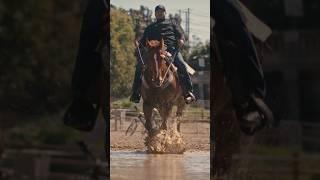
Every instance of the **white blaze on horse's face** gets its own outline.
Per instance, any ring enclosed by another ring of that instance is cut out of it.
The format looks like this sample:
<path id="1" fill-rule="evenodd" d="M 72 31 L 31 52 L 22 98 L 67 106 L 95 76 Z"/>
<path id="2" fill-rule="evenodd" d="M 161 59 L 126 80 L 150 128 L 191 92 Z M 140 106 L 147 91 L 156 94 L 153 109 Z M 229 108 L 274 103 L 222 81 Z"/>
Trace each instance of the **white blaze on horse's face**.
<path id="1" fill-rule="evenodd" d="M 161 83 L 161 66 L 160 62 L 161 58 L 159 55 L 159 54 L 156 49 L 152 49 L 150 52 L 150 56 L 149 56 L 151 61 L 150 62 L 149 67 L 151 78 L 151 80 L 156 87 L 158 87 Z"/>
<path id="2" fill-rule="evenodd" d="M 165 57 L 163 48 L 165 47 L 163 38 L 161 41 L 162 42 L 156 41 L 148 41 L 147 39 L 147 45 L 149 48 L 149 52 L 148 52 L 150 60 L 147 66 L 149 66 L 149 68 L 148 68 L 150 73 L 149 78 L 151 75 L 151 80 L 154 86 L 157 87 L 161 87 L 162 84 L 164 80 L 164 76 L 163 78 L 164 73 L 163 64 L 165 64 L 164 59 Z"/>
<path id="3" fill-rule="evenodd" d="M 155 54 L 153 55 L 155 67 L 155 72 L 156 72 L 154 77 L 153 80 L 155 82 L 156 86 L 161 86 L 163 80 L 161 66 L 161 60 L 162 60 L 159 52 L 155 52 Z"/>

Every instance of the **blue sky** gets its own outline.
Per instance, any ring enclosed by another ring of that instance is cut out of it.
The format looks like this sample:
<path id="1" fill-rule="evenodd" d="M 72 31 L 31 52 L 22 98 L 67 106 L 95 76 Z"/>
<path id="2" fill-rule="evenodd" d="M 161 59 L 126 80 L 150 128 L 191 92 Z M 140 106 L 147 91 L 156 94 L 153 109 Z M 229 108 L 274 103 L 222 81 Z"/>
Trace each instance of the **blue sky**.
<path id="1" fill-rule="evenodd" d="M 193 39 L 192 36 L 195 35 L 200 38 L 203 42 L 210 39 L 210 0 L 160 0 L 162 1 L 156 0 L 110 0 L 111 4 L 117 7 L 121 7 L 125 9 L 140 9 L 141 5 L 145 6 L 154 11 L 154 7 L 160 4 L 164 5 L 166 8 L 167 14 L 173 14 L 178 13 L 179 9 L 184 10 L 190 7 L 190 42 L 192 43 Z M 185 28 L 185 14 L 182 18 L 182 27 Z M 153 16 L 154 18 L 154 13 Z"/>

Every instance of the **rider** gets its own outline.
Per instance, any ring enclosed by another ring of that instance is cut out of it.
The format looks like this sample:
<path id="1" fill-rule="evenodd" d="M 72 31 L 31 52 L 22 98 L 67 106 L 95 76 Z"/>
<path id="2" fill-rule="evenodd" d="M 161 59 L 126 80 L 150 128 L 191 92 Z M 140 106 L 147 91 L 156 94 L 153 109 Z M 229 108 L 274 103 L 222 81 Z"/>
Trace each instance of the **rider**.
<path id="1" fill-rule="evenodd" d="M 184 37 L 183 32 L 180 27 L 169 20 L 165 19 L 166 11 L 165 7 L 163 5 L 159 5 L 155 7 L 155 13 L 156 21 L 147 27 L 144 32 L 143 36 L 138 43 L 141 44 L 138 46 L 142 47 L 146 44 L 146 40 L 159 40 L 164 39 L 164 42 L 167 47 L 167 51 L 173 55 L 171 56 L 175 58 L 173 63 L 178 69 L 178 74 L 180 82 L 183 87 L 185 101 L 188 104 L 196 100 L 195 96 L 193 94 L 193 89 L 191 79 L 188 73 L 182 56 L 180 52 L 179 53 L 179 48 L 183 46 L 184 42 Z M 135 76 L 132 88 L 132 94 L 129 100 L 138 104 L 140 100 L 141 74 L 142 68 L 142 63 L 140 57 L 141 56 L 137 56 L 138 60 L 136 67 Z"/>
<path id="2" fill-rule="evenodd" d="M 92 85 L 94 81 L 98 75 L 101 64 L 101 53 L 96 50 L 99 48 L 99 43 L 101 43 L 101 39 L 106 39 L 103 37 L 107 35 L 107 30 L 104 30 L 107 19 L 105 16 L 105 12 L 108 11 L 108 3 L 104 0 L 89 0 L 83 16 L 78 50 L 74 69 L 72 79 L 72 85 L 74 98 L 82 98 L 88 95 L 88 90 Z"/>
<path id="3" fill-rule="evenodd" d="M 77 55 L 72 76 L 72 103 L 66 111 L 64 117 L 64 123 L 79 130 L 88 131 L 93 129 L 98 115 L 98 108 L 93 104 L 98 104 L 98 101 L 95 97 L 97 89 L 96 81 L 100 76 L 100 72 L 101 68 L 104 64 L 102 60 L 102 55 L 99 51 L 101 45 L 104 44 L 108 45 L 108 39 L 109 37 L 107 31 L 109 30 L 107 20 L 108 22 L 108 14 L 109 6 L 106 0 L 90 0 L 87 4 L 83 16 L 80 34 L 80 37 Z"/>
<path id="4" fill-rule="evenodd" d="M 258 122 L 260 128 L 267 123 L 271 124 L 273 120 L 273 116 L 271 111 L 264 101 L 266 93 L 265 81 L 262 69 L 251 34 L 249 32 L 245 24 L 246 20 L 237 1 L 238 0 L 215 0 L 213 6 L 214 8 L 213 15 L 215 22 L 215 26 L 214 28 L 217 35 L 217 42 L 219 46 L 220 54 L 222 58 L 225 72 L 230 86 L 235 107 L 239 120 L 243 122 Z M 255 130 L 245 128 L 242 130 L 251 135 Z"/>

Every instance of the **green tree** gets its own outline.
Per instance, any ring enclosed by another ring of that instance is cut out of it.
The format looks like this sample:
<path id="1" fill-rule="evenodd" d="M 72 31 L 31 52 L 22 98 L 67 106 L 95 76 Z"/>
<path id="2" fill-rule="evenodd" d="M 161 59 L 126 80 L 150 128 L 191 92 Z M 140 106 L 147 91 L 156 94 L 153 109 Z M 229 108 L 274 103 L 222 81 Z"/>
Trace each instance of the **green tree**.
<path id="1" fill-rule="evenodd" d="M 0 133 L 7 132 L 10 136 L 6 137 L 8 143 L 22 142 L 31 143 L 49 143 L 62 144 L 75 141 L 79 138 L 81 134 L 63 125 L 59 112 L 65 109 L 66 104 L 70 102 L 70 85 L 72 73 L 72 69 L 75 61 L 78 43 L 81 19 L 85 6 L 78 0 L 47 0 L 43 1 L 35 0 L 22 1 L 18 0 L 1 0 L 0 3 Z"/>
<path id="2" fill-rule="evenodd" d="M 194 69 L 199 70 L 210 70 L 210 43 L 208 42 L 203 43 L 200 41 L 198 41 L 196 45 L 191 48 L 191 52 L 189 57 L 188 62 Z M 204 66 L 199 66 L 201 60 L 202 62 Z"/>
<path id="3" fill-rule="evenodd" d="M 134 54 L 134 42 L 135 36 L 132 19 L 125 10 L 114 8 L 112 8 L 110 14 L 110 35 L 111 39 L 110 43 L 111 47 L 110 62 L 110 80 L 111 84 L 110 88 L 111 92 L 111 96 L 118 98 L 125 97 L 129 95 L 131 91 L 131 87 L 133 79 L 134 73 L 134 69 L 136 62 Z"/>
<path id="4" fill-rule="evenodd" d="M 76 0 L 65 1 L 63 0 L 48 0 L 44 1 L 32 0 L 25 1 L 15 0 L 2 0 L 0 4 L 0 40 L 1 44 L 0 53 L 0 111 L 9 110 L 19 112 L 25 112 L 33 114 L 39 114 L 49 112 L 56 112 L 62 109 L 68 103 L 70 80 L 79 36 L 81 17 L 82 13 L 81 4 Z"/>

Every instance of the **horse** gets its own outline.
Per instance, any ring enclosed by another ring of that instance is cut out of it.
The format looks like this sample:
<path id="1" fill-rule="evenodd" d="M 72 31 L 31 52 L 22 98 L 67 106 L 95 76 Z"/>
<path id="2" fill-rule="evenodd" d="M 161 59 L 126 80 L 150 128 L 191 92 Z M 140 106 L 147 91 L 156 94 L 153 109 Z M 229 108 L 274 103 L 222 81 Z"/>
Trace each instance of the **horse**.
<path id="1" fill-rule="evenodd" d="M 160 130 L 169 130 L 171 129 L 177 132 L 180 132 L 180 122 L 185 105 L 183 96 L 182 86 L 180 85 L 176 69 L 173 64 L 173 58 L 168 58 L 168 54 L 165 47 L 163 39 L 160 41 L 154 40 L 148 41 L 147 39 L 146 46 L 147 49 L 142 58 L 145 62 L 142 74 L 142 81 L 141 94 L 143 101 L 143 110 L 146 121 L 145 127 L 149 133 L 156 132 L 153 130 L 157 130 L 152 120 L 152 112 L 154 108 L 158 109 L 162 120 L 162 122 L 160 126 Z M 173 105 L 177 106 L 176 116 L 170 124 L 168 121 L 168 119 L 172 111 Z M 172 127 L 169 125 L 172 124 Z"/>

